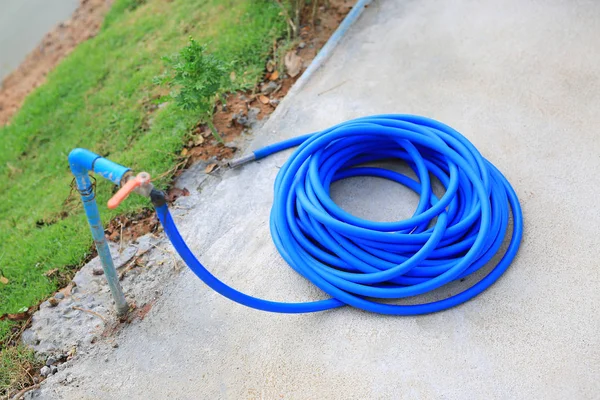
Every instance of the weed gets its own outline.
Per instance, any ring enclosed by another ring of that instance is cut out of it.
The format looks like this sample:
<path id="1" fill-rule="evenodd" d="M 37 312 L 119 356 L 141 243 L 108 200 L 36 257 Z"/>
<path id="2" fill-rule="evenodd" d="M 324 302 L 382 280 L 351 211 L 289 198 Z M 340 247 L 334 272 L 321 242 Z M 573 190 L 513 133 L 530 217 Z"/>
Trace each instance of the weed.
<path id="1" fill-rule="evenodd" d="M 163 58 L 167 66 L 167 71 L 154 81 L 159 84 L 167 84 L 175 89 L 171 94 L 176 103 L 182 110 L 197 112 L 201 120 L 207 123 L 211 130 L 214 137 L 220 142 L 223 141 L 212 123 L 215 97 L 221 93 L 229 80 L 229 72 L 232 67 L 212 54 L 208 53 L 206 46 L 198 44 L 194 39 L 190 37 L 189 44 L 176 55 Z"/>

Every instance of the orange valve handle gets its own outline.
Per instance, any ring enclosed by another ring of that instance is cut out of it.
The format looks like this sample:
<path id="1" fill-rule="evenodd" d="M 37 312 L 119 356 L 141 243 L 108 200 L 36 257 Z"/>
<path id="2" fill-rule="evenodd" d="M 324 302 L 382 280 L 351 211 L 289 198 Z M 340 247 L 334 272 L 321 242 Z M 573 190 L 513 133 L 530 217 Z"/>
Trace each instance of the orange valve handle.
<path id="1" fill-rule="evenodd" d="M 129 179 L 107 203 L 109 209 L 114 209 L 118 207 L 131 193 L 143 185 L 150 183 L 150 175 L 145 172 L 141 172 L 135 177 Z"/>

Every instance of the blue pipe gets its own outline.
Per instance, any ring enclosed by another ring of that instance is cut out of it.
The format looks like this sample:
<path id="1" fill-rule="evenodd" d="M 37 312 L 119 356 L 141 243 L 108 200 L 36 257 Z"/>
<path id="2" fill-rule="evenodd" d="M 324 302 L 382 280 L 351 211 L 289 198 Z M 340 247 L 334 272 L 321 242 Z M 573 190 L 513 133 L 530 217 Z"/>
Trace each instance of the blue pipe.
<path id="1" fill-rule="evenodd" d="M 71 151 L 68 157 L 70 167 L 74 175 L 87 175 L 89 171 L 93 172 L 112 182 L 116 185 L 120 185 L 124 176 L 130 169 L 100 156 L 86 149 L 80 148 L 76 148 Z"/>
<path id="2" fill-rule="evenodd" d="M 261 158 L 291 147 L 299 146 L 278 172 L 270 223 L 272 238 L 281 255 L 293 269 L 329 295 L 330 299 L 304 303 L 287 303 L 267 301 L 243 294 L 220 281 L 196 259 L 179 234 L 163 197 L 151 196 L 158 218 L 177 252 L 197 276 L 218 293 L 246 306 L 271 312 L 292 313 L 321 311 L 347 305 L 375 313 L 399 315 L 415 315 L 441 311 L 466 302 L 491 286 L 507 269 L 517 254 L 523 234 L 523 218 L 516 192 L 499 170 L 483 157 L 467 139 L 449 126 L 427 118 L 410 115 L 381 115 L 349 121 L 325 130 L 268 146 L 230 164 L 235 165 Z M 393 222 L 373 222 L 350 215 L 332 201 L 329 194 L 331 182 L 355 176 L 375 176 L 397 182 L 420 194 L 421 199 L 411 219 Z M 468 288 L 443 300 L 414 305 L 390 304 L 389 299 L 397 300 L 430 292 L 453 281 L 464 279 L 491 261 L 510 236 L 507 249 L 497 263 L 485 277 Z M 415 173 L 417 180 L 391 170 L 361 166 L 366 163 L 395 158 L 407 163 Z M 432 176 L 445 186 L 445 193 L 438 199 L 431 187 Z M 512 215 L 512 234 L 507 232 Z"/>
<path id="3" fill-rule="evenodd" d="M 353 5 L 352 9 L 340 24 L 336 30 L 328 40 L 326 44 L 321 48 L 306 70 L 302 74 L 288 93 L 287 97 L 292 98 L 291 94 L 298 92 L 312 77 L 312 76 L 324 63 L 332 54 L 334 50 L 350 28 L 359 18 L 364 10 L 371 2 L 371 0 L 359 0 Z"/>
<path id="4" fill-rule="evenodd" d="M 71 151 L 68 157 L 70 167 L 73 174 L 80 195 L 96 248 L 102 264 L 105 276 L 115 303 L 118 315 L 124 315 L 129 309 L 116 272 L 105 235 L 99 212 L 95 199 L 95 192 L 88 173 L 92 171 L 118 185 L 122 182 L 129 169 L 102 157 L 86 149 L 77 148 Z"/>

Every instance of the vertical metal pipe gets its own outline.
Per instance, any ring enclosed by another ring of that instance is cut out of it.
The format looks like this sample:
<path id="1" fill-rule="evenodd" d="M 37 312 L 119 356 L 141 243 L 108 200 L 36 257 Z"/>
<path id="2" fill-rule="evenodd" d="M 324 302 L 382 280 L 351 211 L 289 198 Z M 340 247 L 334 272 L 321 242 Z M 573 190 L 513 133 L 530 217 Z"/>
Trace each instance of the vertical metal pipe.
<path id="1" fill-rule="evenodd" d="M 84 175 L 76 176 L 76 182 L 78 190 L 81 195 L 83 205 L 98 254 L 101 260 L 102 265 L 111 293 L 116 304 L 116 309 L 119 316 L 123 315 L 128 311 L 129 307 L 127 303 L 112 259 L 107 241 L 104 234 L 104 230 L 95 199 L 95 194 L 94 189 L 88 175 Z"/>
<path id="2" fill-rule="evenodd" d="M 101 157 L 91 152 L 81 149 L 76 149 L 70 154 L 69 158 L 71 169 L 75 177 L 76 184 L 81 197 L 94 242 L 112 295 L 116 305 L 117 314 L 121 316 L 127 313 L 129 306 L 127 303 L 111 256 L 109 247 L 105 237 L 103 228 L 95 198 L 95 189 L 88 175 L 88 171 L 94 169 L 94 164 L 99 160 L 103 160 Z M 110 168 L 118 172 L 109 178 L 117 183 L 128 170 L 128 169 L 111 162 Z M 106 178 L 105 174 L 101 174 Z"/>

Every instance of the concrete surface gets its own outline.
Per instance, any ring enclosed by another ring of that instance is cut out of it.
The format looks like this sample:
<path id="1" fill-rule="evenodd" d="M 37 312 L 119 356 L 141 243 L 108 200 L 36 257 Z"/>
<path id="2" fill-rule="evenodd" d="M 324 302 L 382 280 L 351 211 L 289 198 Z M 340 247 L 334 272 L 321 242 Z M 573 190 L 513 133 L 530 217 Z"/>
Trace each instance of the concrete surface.
<path id="1" fill-rule="evenodd" d="M 60 22 L 68 19 L 79 3 L 79 0 L 0 0 L 0 81 L 22 62 L 28 53 L 34 49 L 47 32 Z"/>
<path id="2" fill-rule="evenodd" d="M 70 290 L 63 290 L 55 295 L 53 303 L 46 301 L 41 304 L 39 310 L 33 315 L 30 327 L 23 332 L 22 339 L 23 343 L 34 349 L 38 355 L 60 359 L 59 355 L 65 353 L 75 347 L 78 353 L 92 352 L 96 342 L 118 326 L 119 319 L 116 314 L 114 302 L 103 273 L 100 259 L 96 257 L 78 271 L 72 280 L 74 285 Z M 161 295 L 165 282 L 178 274 L 185 265 L 182 261 L 175 258 L 171 250 L 165 250 L 169 242 L 165 236 L 155 237 L 150 233 L 139 238 L 128 245 L 113 243 L 109 244 L 115 267 L 119 276 L 122 288 L 129 303 L 137 305 L 141 311 L 146 305 L 150 306 Z M 100 275 L 94 272 L 100 270 Z"/>
<path id="3" fill-rule="evenodd" d="M 600 1 L 475 0 L 435 1 L 386 0 L 373 2 L 322 69 L 296 96 L 286 99 L 257 135 L 254 147 L 363 115 L 395 112 L 420 114 L 444 121 L 465 134 L 509 178 L 522 200 L 526 233 L 517 260 L 499 282 L 474 300 L 448 311 L 428 316 L 393 318 L 347 309 L 308 315 L 276 315 L 247 309 L 212 292 L 188 270 L 172 282 L 145 319 L 121 331 L 118 349 L 101 342 L 94 351 L 50 378 L 35 395 L 41 398 L 258 399 L 600 399 L 600 271 L 597 254 L 600 219 L 597 178 L 600 173 L 600 40 Z M 270 239 L 268 223 L 273 181 L 286 153 L 215 177 L 185 175 L 182 182 L 193 194 L 177 202 L 176 219 L 185 238 L 202 261 L 218 276 L 238 289 L 269 299 L 295 301 L 322 298 L 322 294 L 298 276 L 282 261 Z M 337 186 L 335 196 L 349 210 L 370 218 L 389 219 L 405 215 L 408 209 L 389 204 L 417 202 L 402 189 L 354 179 Z"/>

